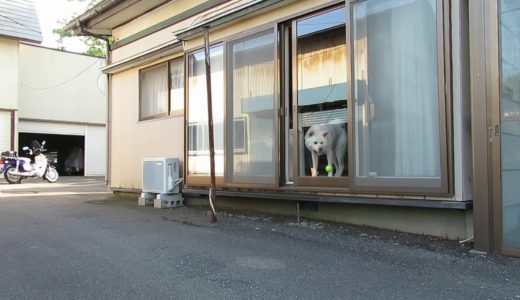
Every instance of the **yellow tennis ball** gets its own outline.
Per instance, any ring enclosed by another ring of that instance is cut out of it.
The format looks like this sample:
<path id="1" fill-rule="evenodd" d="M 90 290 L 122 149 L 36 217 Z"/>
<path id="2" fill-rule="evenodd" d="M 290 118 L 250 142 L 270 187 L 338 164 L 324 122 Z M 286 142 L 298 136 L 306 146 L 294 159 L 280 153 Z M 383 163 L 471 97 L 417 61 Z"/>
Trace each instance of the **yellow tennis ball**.
<path id="1" fill-rule="evenodd" d="M 326 171 L 328 172 L 332 172 L 333 170 L 333 166 L 331 165 L 327 165 L 325 168 Z"/>

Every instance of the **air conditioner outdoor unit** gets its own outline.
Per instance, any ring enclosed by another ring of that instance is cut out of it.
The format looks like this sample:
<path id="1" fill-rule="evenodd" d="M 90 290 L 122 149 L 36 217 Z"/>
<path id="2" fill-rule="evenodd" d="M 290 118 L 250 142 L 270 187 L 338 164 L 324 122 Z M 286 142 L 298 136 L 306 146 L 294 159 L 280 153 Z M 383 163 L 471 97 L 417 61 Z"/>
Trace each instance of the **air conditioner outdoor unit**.
<path id="1" fill-rule="evenodd" d="M 179 193 L 179 184 L 183 181 L 179 177 L 179 171 L 180 167 L 178 158 L 145 158 L 143 161 L 143 174 L 142 180 L 143 186 L 142 191 L 145 193 L 149 193 L 168 194 Z"/>

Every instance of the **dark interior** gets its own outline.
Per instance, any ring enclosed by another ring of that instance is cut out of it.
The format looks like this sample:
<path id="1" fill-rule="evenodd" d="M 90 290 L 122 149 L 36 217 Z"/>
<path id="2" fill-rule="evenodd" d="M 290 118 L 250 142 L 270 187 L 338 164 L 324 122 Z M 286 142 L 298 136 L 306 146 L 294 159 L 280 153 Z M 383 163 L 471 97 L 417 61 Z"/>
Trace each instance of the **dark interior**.
<path id="1" fill-rule="evenodd" d="M 80 165 L 76 164 L 72 168 L 70 161 L 71 154 L 81 151 L 84 153 L 85 140 L 84 136 L 70 135 L 46 134 L 19 133 L 19 154 L 23 155 L 22 147 L 26 146 L 30 146 L 32 141 L 36 140 L 40 143 L 45 140 L 46 143 L 44 148 L 48 150 L 44 153 L 49 161 L 55 166 L 61 176 L 84 176 L 84 157 Z"/>

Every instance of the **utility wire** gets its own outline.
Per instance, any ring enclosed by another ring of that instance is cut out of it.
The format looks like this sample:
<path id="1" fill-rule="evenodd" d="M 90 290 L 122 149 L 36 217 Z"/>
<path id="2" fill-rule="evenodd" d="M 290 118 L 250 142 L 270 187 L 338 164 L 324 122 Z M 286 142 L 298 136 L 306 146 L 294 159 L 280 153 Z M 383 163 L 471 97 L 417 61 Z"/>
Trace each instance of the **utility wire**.
<path id="1" fill-rule="evenodd" d="M 46 90 L 55 88 L 63 85 L 71 81 L 79 76 L 88 70 L 97 63 L 99 62 L 97 61 L 96 61 L 90 65 L 86 68 L 70 78 L 60 83 L 53 86 L 41 88 L 37 88 L 29 86 L 26 85 L 22 83 L 22 87 L 23 87 L 35 90 Z"/>

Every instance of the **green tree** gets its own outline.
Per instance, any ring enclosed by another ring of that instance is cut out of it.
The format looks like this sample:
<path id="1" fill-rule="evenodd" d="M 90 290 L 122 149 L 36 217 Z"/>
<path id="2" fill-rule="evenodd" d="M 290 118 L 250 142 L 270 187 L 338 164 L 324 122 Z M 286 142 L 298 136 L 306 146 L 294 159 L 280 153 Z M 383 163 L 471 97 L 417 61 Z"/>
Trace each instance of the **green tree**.
<path id="1" fill-rule="evenodd" d="M 81 36 L 80 38 L 87 47 L 87 50 L 83 53 L 99 57 L 107 57 L 107 43 L 110 44 L 112 43 L 112 37 L 103 38 L 91 36 Z M 65 29 L 65 25 L 78 16 L 76 15 L 72 15 L 70 20 L 62 20 L 58 22 L 63 26 L 61 28 L 53 29 L 53 33 L 59 35 L 59 39 L 57 41 L 62 45 L 64 38 L 69 38 L 74 36 L 73 31 Z M 88 8 L 91 8 L 103 0 L 67 0 L 70 1 L 75 1 L 82 2 L 89 1 Z M 60 49 L 64 50 L 63 45 Z"/>

